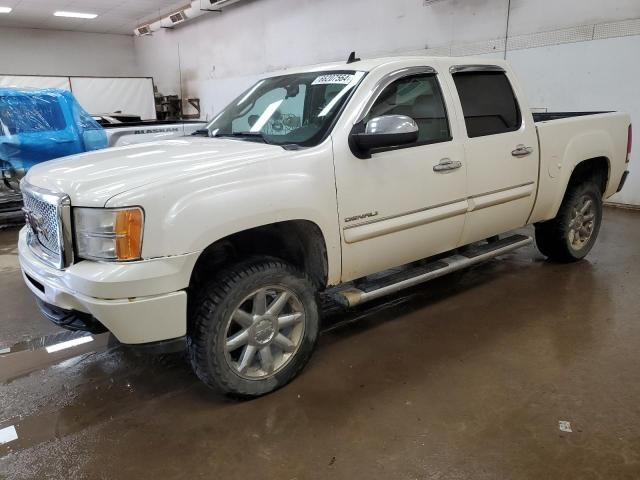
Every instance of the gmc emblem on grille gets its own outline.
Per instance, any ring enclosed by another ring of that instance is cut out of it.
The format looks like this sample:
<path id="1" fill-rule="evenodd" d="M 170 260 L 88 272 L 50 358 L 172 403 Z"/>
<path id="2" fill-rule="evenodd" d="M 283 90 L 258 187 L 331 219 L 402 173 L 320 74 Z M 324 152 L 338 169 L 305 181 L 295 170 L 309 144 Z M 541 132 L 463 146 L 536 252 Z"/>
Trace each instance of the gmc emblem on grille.
<path id="1" fill-rule="evenodd" d="M 25 219 L 27 224 L 30 228 L 33 233 L 38 237 L 43 238 L 48 241 L 49 239 L 48 233 L 44 227 L 44 220 L 42 216 L 26 208 L 22 208 L 25 215 Z"/>

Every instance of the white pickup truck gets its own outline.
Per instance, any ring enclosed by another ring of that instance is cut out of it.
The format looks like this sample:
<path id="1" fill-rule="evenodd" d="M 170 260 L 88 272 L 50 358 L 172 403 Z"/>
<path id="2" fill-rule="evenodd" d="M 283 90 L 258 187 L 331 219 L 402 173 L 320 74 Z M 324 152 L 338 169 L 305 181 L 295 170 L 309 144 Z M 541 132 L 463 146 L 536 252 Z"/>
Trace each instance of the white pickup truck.
<path id="1" fill-rule="evenodd" d="M 622 188 L 628 165 L 631 140 L 630 117 L 624 113 L 546 114 L 536 120 L 527 107 L 526 97 L 507 63 L 498 60 L 450 58 L 398 57 L 310 67 L 259 81 L 215 117 L 201 136 L 142 144 L 79 155 L 35 166 L 22 183 L 28 225 L 20 233 L 19 256 L 25 280 L 47 317 L 65 328 L 92 330 L 109 329 L 122 344 L 186 345 L 194 371 L 209 387 L 232 396 L 253 397 L 268 393 L 292 380 L 309 359 L 319 334 L 318 294 L 328 295 L 350 307 L 508 252 L 533 242 L 526 235 L 500 235 L 533 223 L 539 251 L 554 261 L 571 262 L 583 258 L 592 248 L 601 225 L 603 200 Z"/>

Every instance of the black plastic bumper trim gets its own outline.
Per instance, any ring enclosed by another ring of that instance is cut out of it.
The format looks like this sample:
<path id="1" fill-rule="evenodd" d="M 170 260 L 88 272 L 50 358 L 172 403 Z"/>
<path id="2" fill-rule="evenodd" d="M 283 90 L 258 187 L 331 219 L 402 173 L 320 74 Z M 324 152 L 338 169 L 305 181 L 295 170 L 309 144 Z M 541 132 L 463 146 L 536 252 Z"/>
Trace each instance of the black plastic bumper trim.
<path id="1" fill-rule="evenodd" d="M 56 325 L 65 329 L 75 331 L 84 331 L 96 334 L 103 333 L 109 330 L 96 319 L 96 318 L 89 314 L 72 310 L 63 309 L 45 302 L 37 297 L 38 305 L 43 315 L 50 321 Z"/>
<path id="2" fill-rule="evenodd" d="M 621 180 L 616 193 L 620 192 L 623 188 L 626 182 L 629 172 L 630 171 L 625 171 L 622 176 Z"/>

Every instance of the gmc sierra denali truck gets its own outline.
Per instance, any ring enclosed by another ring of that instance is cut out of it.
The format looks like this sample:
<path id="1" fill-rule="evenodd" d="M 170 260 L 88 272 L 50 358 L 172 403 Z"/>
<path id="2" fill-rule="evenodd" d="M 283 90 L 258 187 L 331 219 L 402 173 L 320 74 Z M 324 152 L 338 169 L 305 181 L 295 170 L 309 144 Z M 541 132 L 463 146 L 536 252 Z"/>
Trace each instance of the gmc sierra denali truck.
<path id="1" fill-rule="evenodd" d="M 259 81 L 218 114 L 199 135 L 82 154 L 33 167 L 22 183 L 27 225 L 20 233 L 19 256 L 25 280 L 47 317 L 63 327 L 93 331 L 108 329 L 123 344 L 184 345 L 198 378 L 217 391 L 242 398 L 263 395 L 291 381 L 309 359 L 319 334 L 318 295 L 327 295 L 347 306 L 353 306 L 509 252 L 534 241 L 526 236 L 505 233 L 529 224 L 535 225 L 535 242 L 550 260 L 573 263 L 591 250 L 601 225 L 603 200 L 622 188 L 626 176 L 631 145 L 630 117 L 624 113 L 552 114 L 533 117 L 519 83 L 505 61 L 455 58 L 398 57 L 310 67 Z"/>

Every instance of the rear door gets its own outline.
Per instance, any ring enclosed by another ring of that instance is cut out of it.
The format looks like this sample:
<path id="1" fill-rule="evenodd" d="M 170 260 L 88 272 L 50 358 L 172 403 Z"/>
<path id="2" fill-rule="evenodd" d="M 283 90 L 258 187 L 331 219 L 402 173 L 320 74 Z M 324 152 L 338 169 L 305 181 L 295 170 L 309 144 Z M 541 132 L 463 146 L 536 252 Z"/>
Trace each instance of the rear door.
<path id="1" fill-rule="evenodd" d="M 535 127 L 531 113 L 522 109 L 527 107 L 518 101 L 522 94 L 511 75 L 501 67 L 489 65 L 460 65 L 451 68 L 453 88 L 459 99 L 456 105 L 465 124 L 464 144 L 467 172 L 469 208 L 461 241 L 463 245 L 514 229 L 525 225 L 533 206 L 537 184 L 539 151 Z"/>

